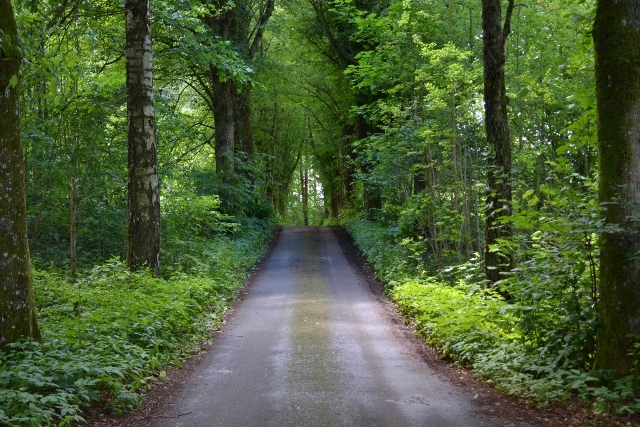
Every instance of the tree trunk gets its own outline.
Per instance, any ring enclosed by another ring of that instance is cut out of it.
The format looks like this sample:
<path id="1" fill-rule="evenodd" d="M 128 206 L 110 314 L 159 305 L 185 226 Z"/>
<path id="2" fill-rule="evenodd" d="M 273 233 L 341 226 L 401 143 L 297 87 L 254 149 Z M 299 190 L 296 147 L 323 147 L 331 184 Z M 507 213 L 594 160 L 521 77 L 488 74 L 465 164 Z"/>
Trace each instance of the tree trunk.
<path id="1" fill-rule="evenodd" d="M 0 0 L 0 31 L 4 36 L 0 41 L 0 115 L 2 122 L 0 130 L 0 198 L 0 274 L 0 347 L 25 336 L 40 340 L 40 333 L 37 322 L 34 302 L 26 218 L 25 166 L 20 123 L 18 73 L 22 59 L 18 49 L 18 39 L 17 28 L 10 0 Z"/>
<path id="2" fill-rule="evenodd" d="M 235 128 L 234 121 L 234 110 L 235 84 L 231 79 L 221 80 L 220 72 L 216 67 L 211 67 L 212 83 L 215 97 L 214 102 L 215 142 L 216 173 L 228 182 L 231 180 L 235 169 L 234 164 Z"/>
<path id="3" fill-rule="evenodd" d="M 160 212 L 155 119 L 153 91 L 152 52 L 149 0 L 125 0 L 126 31 L 126 71 L 128 134 L 128 207 L 127 236 L 127 266 L 132 269 L 147 266 L 155 276 L 160 274 Z"/>
<path id="4" fill-rule="evenodd" d="M 510 21 L 515 1 L 509 0 L 504 27 L 502 25 L 501 0 L 482 0 L 483 53 L 484 57 L 484 81 L 485 125 L 487 140 L 490 152 L 487 162 L 487 181 L 485 237 L 485 277 L 492 284 L 502 279 L 502 273 L 510 271 L 512 260 L 511 254 L 493 250 L 492 246 L 496 245 L 499 239 L 509 239 L 512 234 L 512 228 L 506 224 L 501 224 L 501 219 L 511 214 L 512 189 L 511 168 L 511 137 L 508 120 L 505 78 L 506 41 L 510 30 Z"/>
<path id="5" fill-rule="evenodd" d="M 608 231 L 601 234 L 600 295 L 600 313 L 604 328 L 599 332 L 596 364 L 597 368 L 610 369 L 618 376 L 623 376 L 629 372 L 634 362 L 634 357 L 628 354 L 634 341 L 626 336 L 631 333 L 637 337 L 640 332 L 640 241 L 638 234 L 638 220 L 640 197 L 640 11 L 636 0 L 598 0 L 593 33 L 596 57 L 595 65 L 598 120 L 599 202 L 605 208 L 604 215 Z M 615 227 L 619 227 L 619 231 L 613 231 Z"/>
<path id="6" fill-rule="evenodd" d="M 341 158 L 341 167 L 343 179 L 343 185 L 346 191 L 346 200 L 350 201 L 354 200 L 354 184 L 356 173 L 355 166 L 353 161 L 347 161 L 347 158 L 351 159 L 354 154 L 357 156 L 357 152 L 354 148 L 353 142 L 356 134 L 355 131 L 355 126 L 348 124 L 342 125 L 341 132 L 342 146 L 341 148 L 344 153 L 350 153 L 346 156 Z M 311 125 L 309 121 L 310 136 L 312 137 L 311 132 Z"/>
<path id="7" fill-rule="evenodd" d="M 478 186 L 474 185 L 473 193 L 474 201 L 474 223 L 476 243 L 476 251 L 482 260 L 485 257 L 482 249 L 482 233 L 480 225 L 481 209 L 480 210 L 479 191 Z M 474 183 L 480 183 L 479 148 L 477 130 L 475 124 L 473 127 L 473 136 L 475 157 L 472 161 L 473 163 L 473 177 Z"/>
<path id="8" fill-rule="evenodd" d="M 236 84 L 217 67 L 210 63 L 211 86 L 213 90 L 213 109 L 215 128 L 215 147 L 216 173 L 227 182 L 231 182 L 234 170 L 235 123 L 234 112 L 235 108 Z M 215 36 L 223 40 L 230 40 L 232 27 L 235 21 L 236 6 L 215 15 L 210 15 L 205 18 L 205 22 L 212 30 Z"/>
<path id="9" fill-rule="evenodd" d="M 236 89 L 235 108 L 235 142 L 236 148 L 246 153 L 250 159 L 254 152 L 254 145 L 252 131 L 252 117 L 251 98 L 252 84 L 249 82 L 243 86 L 241 92 Z M 253 31 L 249 31 L 251 20 L 251 13 L 245 18 L 239 33 L 243 36 L 236 38 L 245 40 L 249 46 L 247 63 L 251 64 L 257 54 L 262 42 L 266 26 L 273 13 L 275 6 L 275 0 L 267 0 L 260 12 L 260 16 Z M 245 34 L 254 34 L 253 40 L 249 40 Z"/>
<path id="10" fill-rule="evenodd" d="M 306 156 L 302 156 L 300 164 L 300 172 L 301 192 L 301 196 L 303 219 L 303 225 L 308 226 L 309 224 L 308 210 L 309 188 L 309 172 L 307 164 Z"/>
<path id="11" fill-rule="evenodd" d="M 332 218 L 338 218 L 340 213 L 340 200 L 335 191 L 332 191 L 332 193 L 330 197 L 330 210 L 329 217 Z"/>
<path id="12" fill-rule="evenodd" d="M 250 160 L 254 153 L 254 145 L 252 131 L 253 126 L 252 122 L 251 93 L 252 87 L 251 83 L 246 83 L 242 89 L 242 90 L 236 93 L 234 105 L 235 109 L 235 114 L 234 118 L 235 122 L 235 148 L 245 153 Z"/>

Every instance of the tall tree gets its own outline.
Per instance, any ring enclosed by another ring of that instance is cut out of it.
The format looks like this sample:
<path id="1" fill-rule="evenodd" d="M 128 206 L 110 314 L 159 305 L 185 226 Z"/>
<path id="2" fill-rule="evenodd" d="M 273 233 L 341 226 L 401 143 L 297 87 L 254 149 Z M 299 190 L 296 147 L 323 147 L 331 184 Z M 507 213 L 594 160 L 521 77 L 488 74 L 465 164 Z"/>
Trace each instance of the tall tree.
<path id="1" fill-rule="evenodd" d="M 234 172 L 233 154 L 235 145 L 234 100 L 236 86 L 232 78 L 214 64 L 210 64 L 211 84 L 213 92 L 213 110 L 215 126 L 215 140 L 216 172 L 228 180 Z M 214 35 L 222 40 L 228 41 L 236 13 L 236 7 L 230 7 L 215 15 L 206 16 L 207 25 L 212 29 Z"/>
<path id="2" fill-rule="evenodd" d="M 510 23 L 515 0 L 509 0 L 503 27 L 502 24 L 501 0 L 482 0 L 482 10 L 484 82 L 485 122 L 487 142 L 490 152 L 487 162 L 487 183 L 485 237 L 485 276 L 492 284 L 501 279 L 501 273 L 510 270 L 511 256 L 495 249 L 495 245 L 502 239 L 511 237 L 512 231 L 509 225 L 502 223 L 501 218 L 511 215 L 512 189 L 511 164 L 512 160 L 512 144 L 507 111 L 507 100 L 505 84 L 506 41 L 510 31 Z"/>
<path id="3" fill-rule="evenodd" d="M 126 73 L 128 132 L 128 210 L 127 233 L 127 265 L 133 269 L 147 266 L 156 276 L 160 272 L 160 211 L 155 116 L 153 93 L 152 48 L 149 0 L 125 0 L 126 31 Z"/>
<path id="4" fill-rule="evenodd" d="M 25 186 L 25 162 L 21 135 L 18 75 L 22 59 L 19 48 L 17 28 L 10 0 L 0 0 L 0 120 L 2 124 L 0 128 L 0 233 L 0 301 L 0 347 L 23 336 L 40 339 L 34 303 L 27 232 Z"/>
<path id="5" fill-rule="evenodd" d="M 254 145 L 252 133 L 252 116 L 251 99 L 252 84 L 250 80 L 236 90 L 235 105 L 235 147 L 251 156 L 254 151 Z M 243 22 L 241 25 L 243 35 L 243 39 L 248 47 L 244 56 L 247 63 L 252 66 L 260 49 L 266 27 L 273 13 L 275 6 L 275 0 L 267 0 L 260 7 L 259 17 L 254 27 L 250 32 L 252 18 L 251 14 L 245 13 Z"/>
<path id="6" fill-rule="evenodd" d="M 235 146 L 251 155 L 253 151 L 253 142 L 251 134 L 251 107 L 250 100 L 251 84 L 247 83 L 241 85 L 221 67 L 215 64 L 210 64 L 211 86 L 213 94 L 212 100 L 215 126 L 216 172 L 229 181 L 235 170 L 234 159 Z M 229 42 L 238 50 L 239 56 L 249 64 L 253 61 L 261 44 L 266 26 L 274 10 L 276 0 L 267 0 L 257 4 L 244 0 L 230 7 L 226 2 L 218 1 L 218 13 L 206 16 L 205 21 L 217 38 Z"/>
<path id="7" fill-rule="evenodd" d="M 314 14 L 314 22 L 307 30 L 306 38 L 315 46 L 321 54 L 343 71 L 349 68 L 359 65 L 358 55 L 379 43 L 371 35 L 363 33 L 356 36 L 358 32 L 356 16 L 371 16 L 383 12 L 389 5 L 389 0 L 364 0 L 327 2 L 316 0 L 308 0 Z M 362 158 L 362 153 L 352 147 L 354 141 L 362 140 L 380 131 L 376 123 L 370 118 L 361 113 L 365 106 L 382 97 L 379 92 L 368 87 L 356 87 L 354 91 L 353 105 L 360 112 L 348 123 L 343 123 L 343 136 L 340 152 L 343 162 L 340 166 L 342 182 L 334 186 L 330 196 L 331 204 L 330 216 L 336 216 L 351 194 L 353 178 L 356 173 L 346 160 L 348 155 Z M 372 181 L 363 181 L 363 196 L 366 209 L 380 209 L 382 205 L 380 186 Z M 365 175 L 369 173 L 372 165 L 360 158 L 361 173 Z"/>
<path id="8" fill-rule="evenodd" d="M 599 203 L 605 208 L 604 217 L 607 231 L 601 234 L 600 273 L 600 312 L 604 327 L 598 335 L 598 346 L 596 356 L 596 367 L 613 370 L 619 376 L 626 374 L 632 367 L 633 357 L 629 354 L 632 343 L 627 334 L 640 335 L 640 240 L 638 233 L 640 194 L 640 10 L 636 0 L 598 0 L 593 31 L 596 59 L 595 67 L 598 120 L 599 192 Z"/>

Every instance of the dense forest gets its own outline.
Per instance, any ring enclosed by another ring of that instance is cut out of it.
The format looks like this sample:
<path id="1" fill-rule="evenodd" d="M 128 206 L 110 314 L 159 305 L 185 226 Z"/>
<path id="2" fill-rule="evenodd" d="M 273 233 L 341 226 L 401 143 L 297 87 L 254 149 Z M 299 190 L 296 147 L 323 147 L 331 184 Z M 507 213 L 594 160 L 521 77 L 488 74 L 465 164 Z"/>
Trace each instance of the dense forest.
<path id="1" fill-rule="evenodd" d="M 198 343 L 218 326 L 227 305 L 261 254 L 276 225 L 345 225 L 393 299 L 422 336 L 444 356 L 473 368 L 476 375 L 542 406 L 564 402 L 599 417 L 634 416 L 640 409 L 640 240 L 637 235 L 640 197 L 640 14 L 634 0 L 445 0 L 151 0 L 0 0 L 0 325 L 0 425 L 75 425 L 95 401 L 120 414 L 139 405 L 138 390 L 163 378 L 166 369 L 199 350 Z"/>

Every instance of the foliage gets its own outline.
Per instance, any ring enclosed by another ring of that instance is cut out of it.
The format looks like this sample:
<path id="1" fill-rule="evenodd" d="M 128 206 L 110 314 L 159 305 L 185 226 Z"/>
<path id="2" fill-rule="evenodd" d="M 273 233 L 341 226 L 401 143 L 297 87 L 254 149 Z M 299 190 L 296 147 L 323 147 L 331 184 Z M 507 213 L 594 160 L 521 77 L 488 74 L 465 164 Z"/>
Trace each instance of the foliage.
<path id="1" fill-rule="evenodd" d="M 0 425 L 25 426 L 71 425 L 82 421 L 87 407 L 99 401 L 118 414 L 136 408 L 140 403 L 139 391 L 162 379 L 168 366 L 179 365 L 183 359 L 199 351 L 198 343 L 207 340 L 220 323 L 227 306 L 262 251 L 273 229 L 266 223 L 255 221 L 239 229 L 233 237 L 221 235 L 201 242 L 188 252 L 174 253 L 172 275 L 166 279 L 152 277 L 146 272 L 130 273 L 119 260 L 112 259 L 83 274 L 76 284 L 69 284 L 58 272 L 34 271 L 34 285 L 44 342 L 22 341 L 5 347 L 0 354 Z M 195 205 L 201 207 L 216 199 L 206 199 Z M 202 268 L 185 268 L 192 263 Z"/>
<path id="2" fill-rule="evenodd" d="M 531 346 L 535 347 L 541 355 L 553 355 L 559 358 L 559 364 L 576 369 L 592 369 L 596 332 L 600 326 L 598 318 L 598 235 L 602 227 L 594 194 L 595 190 L 592 181 L 573 175 L 572 180 L 579 185 L 575 187 L 566 187 L 557 192 L 550 191 L 549 187 L 541 186 L 541 192 L 547 199 L 546 207 L 533 211 L 524 209 L 512 218 L 512 222 L 521 233 L 512 244 L 517 246 L 517 254 L 522 261 L 502 286 L 513 294 L 515 302 L 513 307 L 521 319 L 520 328 Z M 523 195 L 525 200 L 533 196 L 531 192 Z"/>
<path id="3" fill-rule="evenodd" d="M 594 365 L 597 332 L 602 326 L 598 317 L 599 236 L 604 230 L 597 201 L 596 128 L 593 44 L 590 34 L 595 2 L 587 1 L 562 2 L 551 0 L 515 5 L 507 48 L 506 78 L 513 139 L 513 215 L 504 219 L 515 232 L 512 238 L 500 240 L 488 250 L 514 254 L 514 268 L 496 284 L 504 301 L 486 291 L 481 258 L 485 234 L 483 227 L 487 146 L 483 132 L 480 5 L 465 0 L 446 2 L 409 2 L 397 0 L 374 13 L 365 13 L 366 5 L 339 1 L 336 7 L 356 28 L 351 37 L 365 45 L 346 72 L 354 92 L 371 91 L 378 95 L 351 107 L 351 112 L 376 125 L 376 132 L 353 142 L 356 182 L 380 187 L 384 204 L 375 217 L 378 225 L 356 221 L 347 225 L 403 312 L 414 319 L 421 335 L 452 358 L 473 365 L 477 372 L 510 392 L 517 392 L 544 404 L 578 395 L 598 405 L 605 401 L 611 410 L 633 407 L 634 388 L 628 378 L 617 383 Z M 350 206 L 361 206 L 352 197 Z"/>
<path id="4" fill-rule="evenodd" d="M 534 259 L 508 279 L 514 293 L 511 302 L 483 286 L 481 264 L 478 259 L 438 270 L 434 275 L 420 268 L 422 260 L 411 256 L 411 249 L 398 238 L 397 231 L 366 221 L 349 222 L 346 227 L 380 279 L 387 284 L 386 291 L 397 304 L 399 311 L 415 324 L 419 334 L 444 356 L 473 367 L 475 373 L 508 393 L 522 395 L 534 402 L 544 405 L 574 397 L 590 402 L 595 413 L 630 415 L 638 412 L 640 378 L 637 369 L 632 375 L 619 380 L 611 380 L 608 372 L 592 369 L 593 343 L 597 322 L 592 293 L 592 258 L 589 245 L 597 245 L 590 237 L 595 231 L 593 206 L 559 197 L 556 202 L 565 201 L 563 208 L 571 207 L 572 215 L 567 219 L 552 221 L 545 217 L 529 223 L 523 217 L 513 220 L 522 227 L 539 228 L 534 234 L 535 240 L 529 242 L 529 250 L 536 251 Z M 635 343 L 633 356 L 638 360 L 640 345 Z"/>
<path id="5" fill-rule="evenodd" d="M 172 238 L 183 239 L 188 237 L 199 238 L 210 238 L 217 234 L 232 233 L 238 229 L 239 224 L 233 222 L 233 217 L 218 212 L 221 203 L 219 196 L 198 196 L 192 194 L 184 195 L 170 195 L 162 199 L 164 219 L 168 235 Z"/>
<path id="6" fill-rule="evenodd" d="M 24 341 L 3 348 L 0 357 L 0 425 L 69 425 L 82 420 L 84 408 L 100 401 L 118 413 L 136 407 L 140 398 L 135 392 L 163 375 L 161 370 L 189 355 L 216 325 L 271 235 L 273 210 L 265 196 L 265 183 L 271 176 L 259 152 L 253 157 L 239 154 L 238 176 L 228 184 L 211 172 L 215 167 L 212 140 L 214 128 L 207 79 L 212 65 L 239 84 L 248 82 L 253 71 L 236 47 L 214 36 L 202 18 L 222 12 L 208 1 L 170 1 L 153 3 L 152 20 L 155 106 L 157 110 L 158 148 L 162 218 L 161 279 L 127 271 L 117 260 L 124 255 L 127 173 L 124 42 L 124 11 L 120 2 L 82 0 L 37 2 L 18 0 L 13 2 L 21 37 L 24 62 L 21 71 L 21 110 L 27 172 L 26 178 L 30 249 L 34 263 L 35 291 L 44 338 L 42 344 Z M 65 282 L 70 237 L 69 180 L 79 179 L 77 254 L 81 275 L 76 285 Z"/>
<path id="7" fill-rule="evenodd" d="M 21 98 L 22 131 L 25 141 L 28 171 L 27 200 L 31 250 L 36 265 L 62 267 L 68 265 L 69 219 L 69 180 L 79 179 L 78 231 L 77 242 L 79 264 L 88 266 L 115 256 L 124 256 L 127 173 L 124 42 L 124 11 L 119 3 L 79 0 L 64 2 L 33 2 L 20 0 L 14 3 L 25 59 L 22 69 Z M 213 165 L 206 165 L 213 126 L 211 112 L 198 78 L 209 73 L 209 65 L 213 64 L 237 82 L 247 82 L 251 71 L 232 46 L 212 36 L 203 20 L 204 14 L 215 13 L 216 9 L 207 3 L 195 0 L 187 2 L 169 1 L 154 3 L 152 14 L 155 88 L 157 113 L 159 174 L 163 183 L 196 165 L 201 170 Z M 238 214 L 244 206 L 237 202 L 231 214 Z M 260 205 L 262 219 L 269 215 Z M 209 194 L 220 194 L 225 201 L 226 193 L 218 191 Z M 249 216 L 258 216 L 253 212 L 241 212 Z"/>
<path id="8" fill-rule="evenodd" d="M 455 359 L 465 363 L 476 361 L 477 355 L 482 354 L 495 347 L 498 343 L 515 341 L 519 336 L 515 332 L 516 318 L 506 311 L 504 303 L 500 297 L 477 286 L 462 283 L 455 287 L 443 286 L 434 278 L 420 280 L 409 280 L 395 287 L 391 292 L 392 298 L 397 302 L 400 312 L 414 319 L 419 335 L 427 339 L 432 346 L 442 350 L 442 356 L 455 355 Z"/>
<path id="9" fill-rule="evenodd" d="M 357 246 L 365 255 L 367 260 L 374 268 L 378 279 L 382 281 L 392 288 L 399 282 L 420 275 L 419 266 L 414 262 L 412 263 L 411 251 L 405 247 L 394 244 L 396 232 L 396 230 L 374 225 L 365 221 L 355 221 L 346 223 L 347 229 L 352 236 Z"/>

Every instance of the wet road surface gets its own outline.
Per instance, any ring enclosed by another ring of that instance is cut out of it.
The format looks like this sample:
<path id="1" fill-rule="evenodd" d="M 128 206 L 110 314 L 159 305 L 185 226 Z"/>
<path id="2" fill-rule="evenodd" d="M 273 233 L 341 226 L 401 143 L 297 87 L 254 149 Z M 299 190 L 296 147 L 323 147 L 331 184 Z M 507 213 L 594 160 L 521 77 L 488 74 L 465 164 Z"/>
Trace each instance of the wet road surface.
<path id="1" fill-rule="evenodd" d="M 225 332 L 216 335 L 213 349 L 196 371 L 175 404 L 165 408 L 165 417 L 156 427 L 188 427 L 381 426 L 475 427 L 504 425 L 497 419 L 481 414 L 470 392 L 447 383 L 436 375 L 394 335 L 392 326 L 382 313 L 380 305 L 362 277 L 347 261 L 332 229 L 319 227 L 287 227 L 242 305 L 228 322 Z"/>

